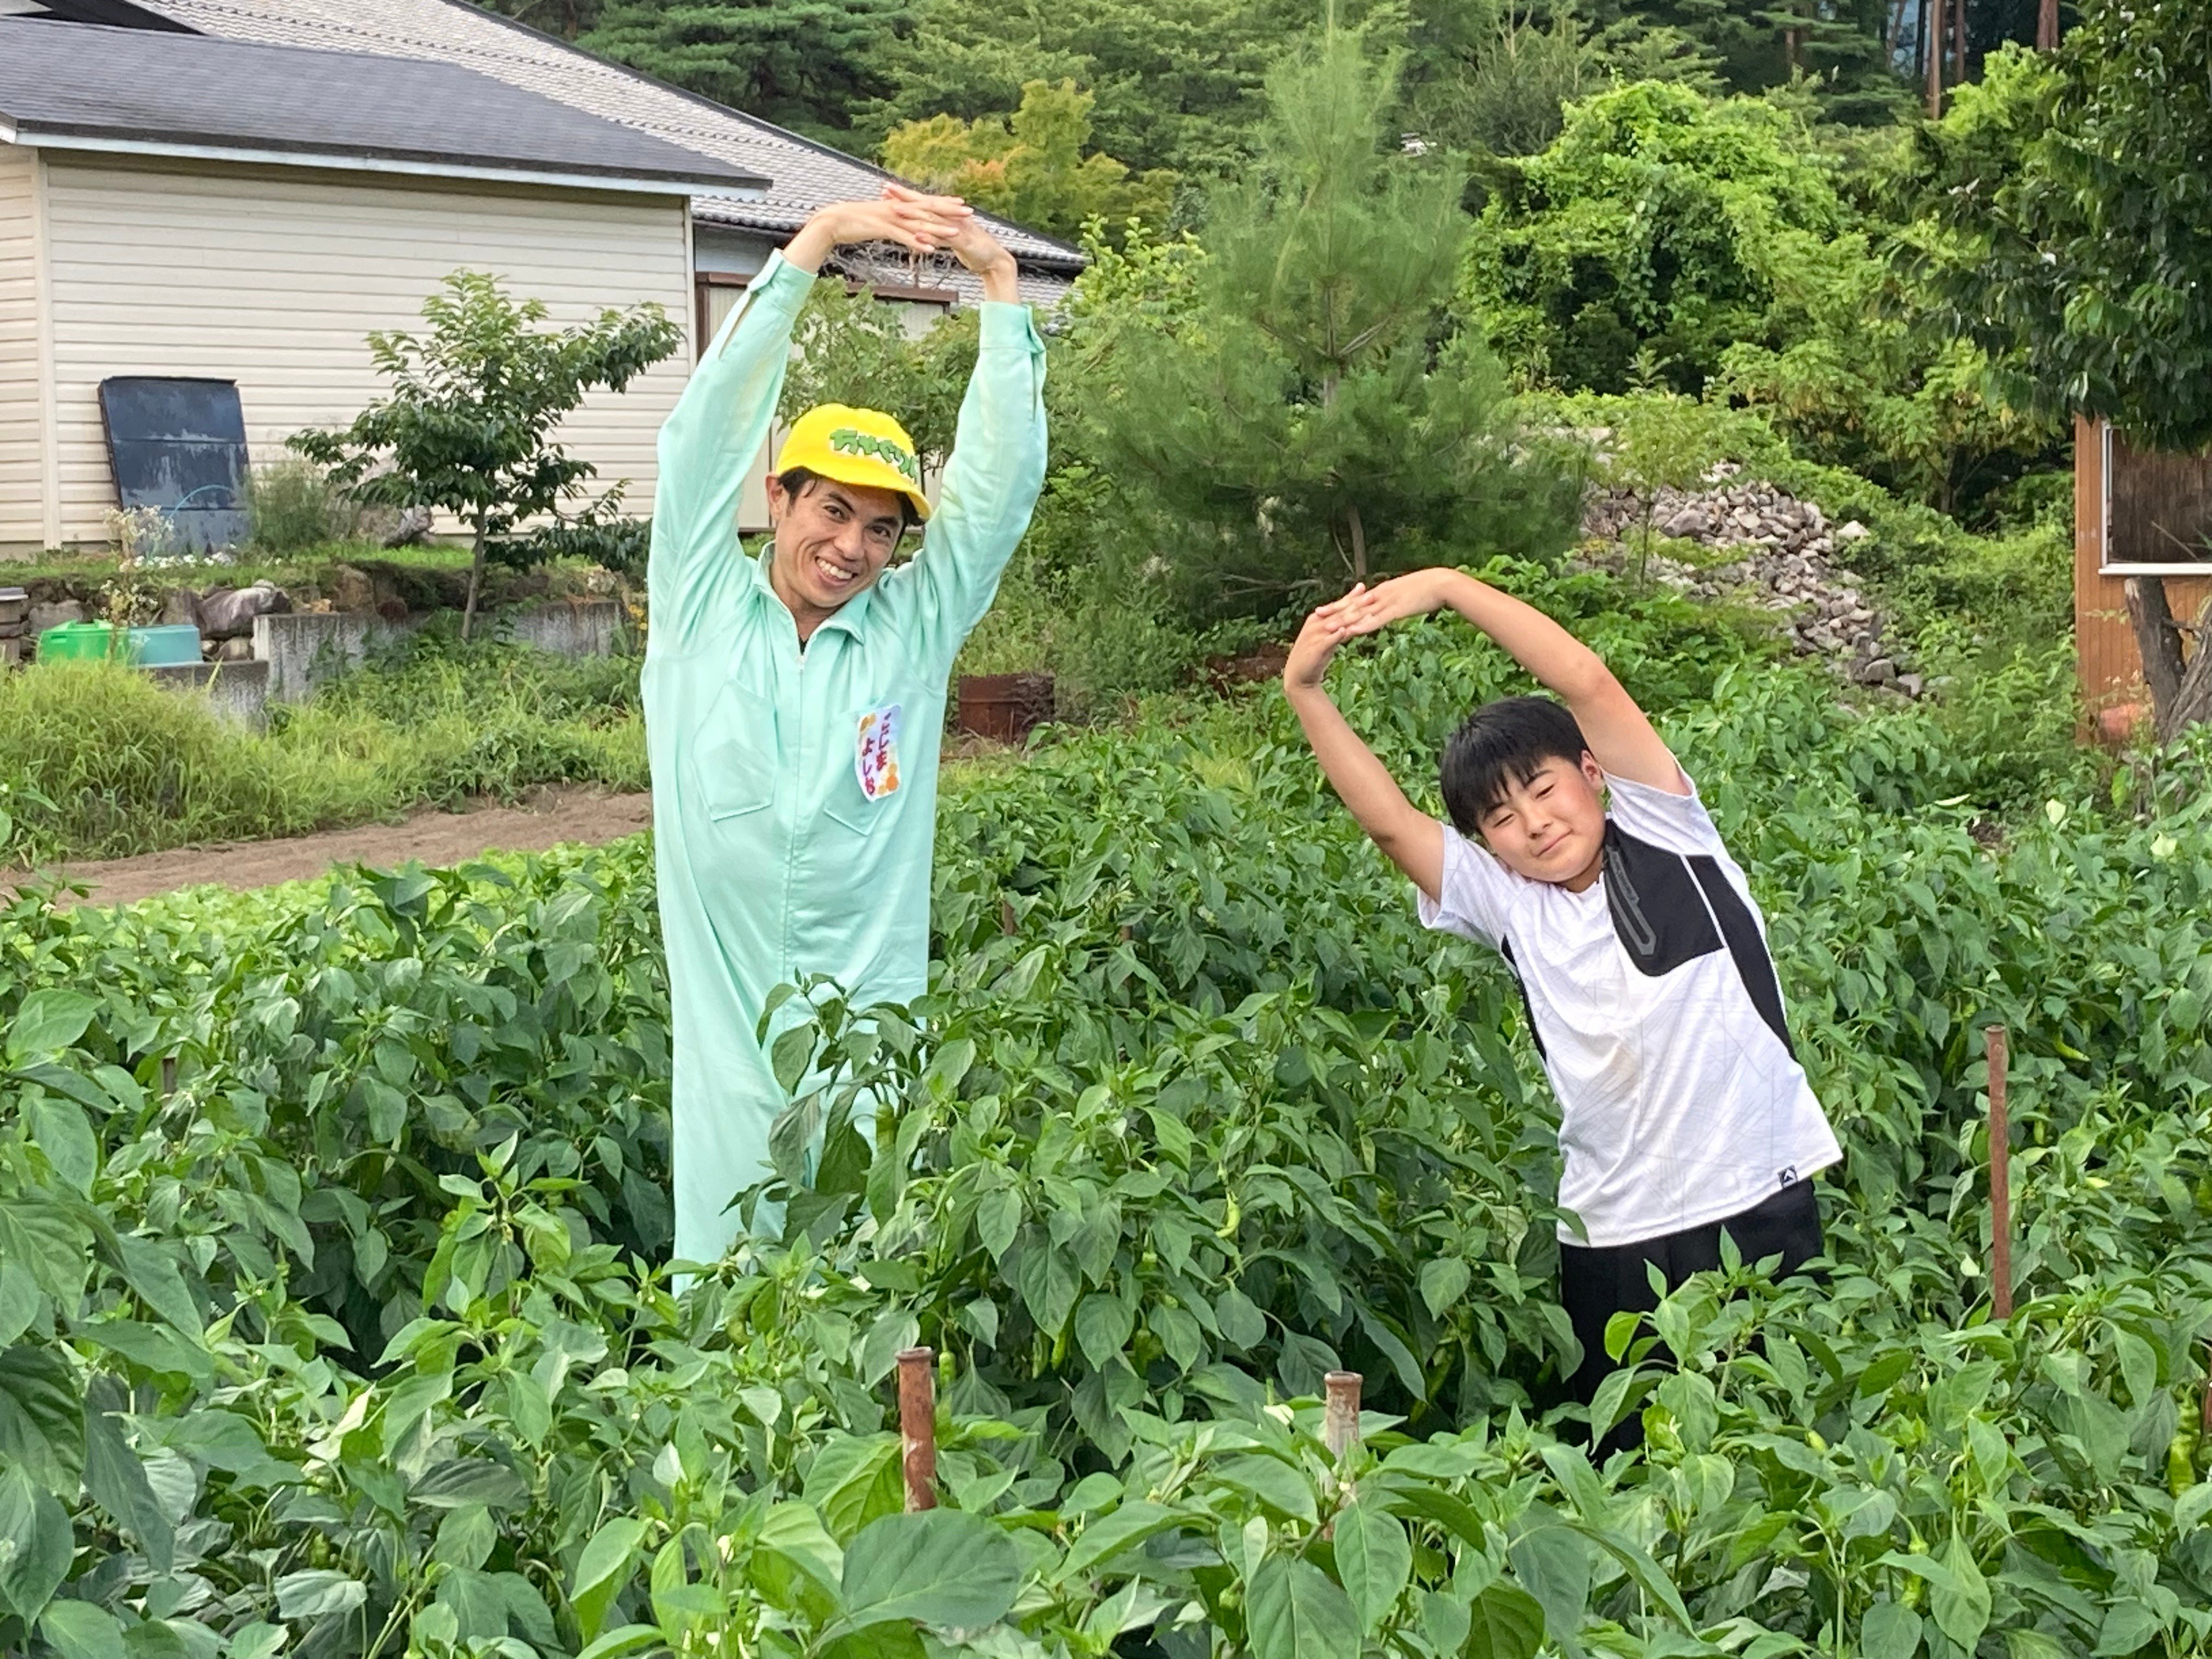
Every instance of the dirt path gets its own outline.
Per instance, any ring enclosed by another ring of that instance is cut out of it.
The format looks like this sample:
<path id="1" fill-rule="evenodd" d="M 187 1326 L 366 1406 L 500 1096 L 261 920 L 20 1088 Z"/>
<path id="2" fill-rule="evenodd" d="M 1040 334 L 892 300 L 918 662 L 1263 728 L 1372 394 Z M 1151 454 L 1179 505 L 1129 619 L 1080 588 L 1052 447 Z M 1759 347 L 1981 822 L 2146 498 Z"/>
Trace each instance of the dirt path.
<path id="1" fill-rule="evenodd" d="M 286 839 L 181 848 L 112 860 L 64 866 L 63 873 L 93 888 L 89 903 L 118 904 L 210 883 L 243 890 L 316 877 L 338 863 L 361 862 L 387 868 L 414 861 L 436 868 L 462 863 L 489 851 L 537 852 L 563 843 L 601 843 L 637 832 L 650 825 L 650 794 L 613 795 L 574 789 L 545 791 L 522 806 L 487 806 L 461 813 L 425 810 L 398 825 L 372 825 Z M 24 878 L 0 877 L 0 882 L 19 884 Z"/>

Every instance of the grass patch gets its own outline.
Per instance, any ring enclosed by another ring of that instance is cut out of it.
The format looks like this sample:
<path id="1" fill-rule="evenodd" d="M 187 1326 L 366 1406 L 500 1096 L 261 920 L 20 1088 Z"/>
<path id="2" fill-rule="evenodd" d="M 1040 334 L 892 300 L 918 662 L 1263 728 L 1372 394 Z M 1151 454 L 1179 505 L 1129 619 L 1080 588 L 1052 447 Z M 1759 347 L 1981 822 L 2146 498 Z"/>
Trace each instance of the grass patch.
<path id="1" fill-rule="evenodd" d="M 3 851 L 18 861 L 109 857 L 201 842 L 298 834 L 327 824 L 365 821 L 389 807 L 390 793 L 373 761 L 363 756 L 313 756 L 229 726 L 203 704 L 161 688 L 132 669 L 104 663 L 57 663 L 0 677 L 0 787 L 7 790 L 15 832 Z"/>
<path id="2" fill-rule="evenodd" d="M 239 550 L 233 562 L 161 565 L 140 570 L 139 578 L 156 584 L 202 588 L 220 584 L 240 586 L 266 578 L 283 585 L 307 585 L 330 565 L 366 560 L 428 570 L 466 569 L 471 559 L 468 546 L 438 543 L 388 549 L 372 540 L 323 543 L 287 552 L 260 552 L 250 547 Z M 104 585 L 120 574 L 119 556 L 109 550 L 48 550 L 28 559 L 0 562 L 0 583 L 22 586 L 38 580 L 92 586 Z"/>
<path id="3" fill-rule="evenodd" d="M 635 658 L 568 659 L 499 641 L 460 642 L 428 629 L 296 708 L 276 710 L 268 733 L 245 732 L 125 666 L 58 663 L 0 677 L 0 805 L 14 823 L 0 848 L 0 865 L 109 858 L 209 842 L 283 836 L 394 817 L 419 805 L 459 807 L 473 798 L 510 799 L 547 783 L 597 784 L 615 790 L 644 789 L 649 778 Z"/>

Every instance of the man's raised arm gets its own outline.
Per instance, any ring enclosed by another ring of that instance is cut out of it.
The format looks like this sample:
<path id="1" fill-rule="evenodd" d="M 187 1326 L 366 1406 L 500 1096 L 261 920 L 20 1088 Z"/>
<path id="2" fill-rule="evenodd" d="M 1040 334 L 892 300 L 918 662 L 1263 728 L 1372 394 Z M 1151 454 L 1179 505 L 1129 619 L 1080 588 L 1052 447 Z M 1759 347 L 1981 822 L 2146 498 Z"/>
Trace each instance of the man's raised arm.
<path id="1" fill-rule="evenodd" d="M 965 266 L 981 278 L 985 298 L 980 312 L 978 357 L 957 419 L 954 447 L 945 469 L 941 489 L 916 559 L 884 579 L 885 599 L 909 611 L 905 619 L 927 655 L 949 666 L 961 643 L 988 610 L 1002 572 L 1028 525 L 1047 470 L 1048 443 L 1042 393 L 1046 356 L 1028 307 L 1020 302 L 1013 258 L 978 224 L 972 222 L 947 245 Z"/>
<path id="2" fill-rule="evenodd" d="M 738 556 L 737 511 L 745 475 L 768 439 L 787 369 L 793 326 L 822 263 L 838 245 L 888 240 L 922 252 L 950 242 L 967 224 L 967 210 L 942 198 L 907 195 L 900 198 L 834 204 L 819 210 L 752 283 L 737 310 L 704 353 L 677 406 L 660 430 L 648 588 L 655 626 L 680 632 L 702 614 L 715 586 L 731 572 Z"/>

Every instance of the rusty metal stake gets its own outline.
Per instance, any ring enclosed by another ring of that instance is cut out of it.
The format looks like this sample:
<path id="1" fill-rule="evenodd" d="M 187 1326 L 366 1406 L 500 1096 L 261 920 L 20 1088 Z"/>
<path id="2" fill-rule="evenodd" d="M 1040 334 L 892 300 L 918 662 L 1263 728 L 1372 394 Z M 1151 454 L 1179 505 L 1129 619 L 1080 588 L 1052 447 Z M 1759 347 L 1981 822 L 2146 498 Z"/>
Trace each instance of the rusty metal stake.
<path id="1" fill-rule="evenodd" d="M 1332 1370 L 1325 1375 L 1325 1408 L 1323 1439 L 1332 1455 L 1341 1461 L 1359 1440 L 1360 1401 L 1363 1379 L 1360 1373 Z"/>
<path id="2" fill-rule="evenodd" d="M 902 1351 L 897 1357 L 899 1409 L 902 1438 L 906 1509 L 910 1513 L 936 1507 L 935 1407 L 933 1349 L 924 1346 Z"/>
<path id="3" fill-rule="evenodd" d="M 176 1089 L 179 1063 L 177 1058 L 173 1055 L 162 1058 L 160 1063 L 161 1089 L 164 1097 L 173 1094 Z"/>
<path id="4" fill-rule="evenodd" d="M 1996 1318 L 2008 1321 L 2013 1314 L 2012 1245 L 2008 1170 L 2009 1130 L 2007 1097 L 2008 1036 L 2004 1025 L 1990 1025 L 1984 1031 L 1987 1051 L 1990 1156 L 1990 1186 L 1992 1231 L 1991 1264 L 1993 1305 Z"/>

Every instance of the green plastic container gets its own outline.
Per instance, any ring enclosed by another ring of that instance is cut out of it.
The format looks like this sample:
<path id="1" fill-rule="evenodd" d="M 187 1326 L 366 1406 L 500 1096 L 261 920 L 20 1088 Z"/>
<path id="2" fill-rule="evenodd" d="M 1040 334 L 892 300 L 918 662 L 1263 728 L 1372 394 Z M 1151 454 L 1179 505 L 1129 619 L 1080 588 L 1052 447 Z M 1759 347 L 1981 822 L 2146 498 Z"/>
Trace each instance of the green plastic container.
<path id="1" fill-rule="evenodd" d="M 63 624 L 43 631 L 39 636 L 37 656 L 40 662 L 64 660 L 97 660 L 113 655 L 117 646 L 113 625 L 104 621 Z"/>
<path id="2" fill-rule="evenodd" d="M 194 626 L 178 624 L 131 628 L 119 632 L 106 621 L 65 624 L 43 631 L 39 638 L 38 658 L 41 661 L 100 659 L 114 656 L 143 666 L 197 665 L 202 661 L 200 634 Z"/>

